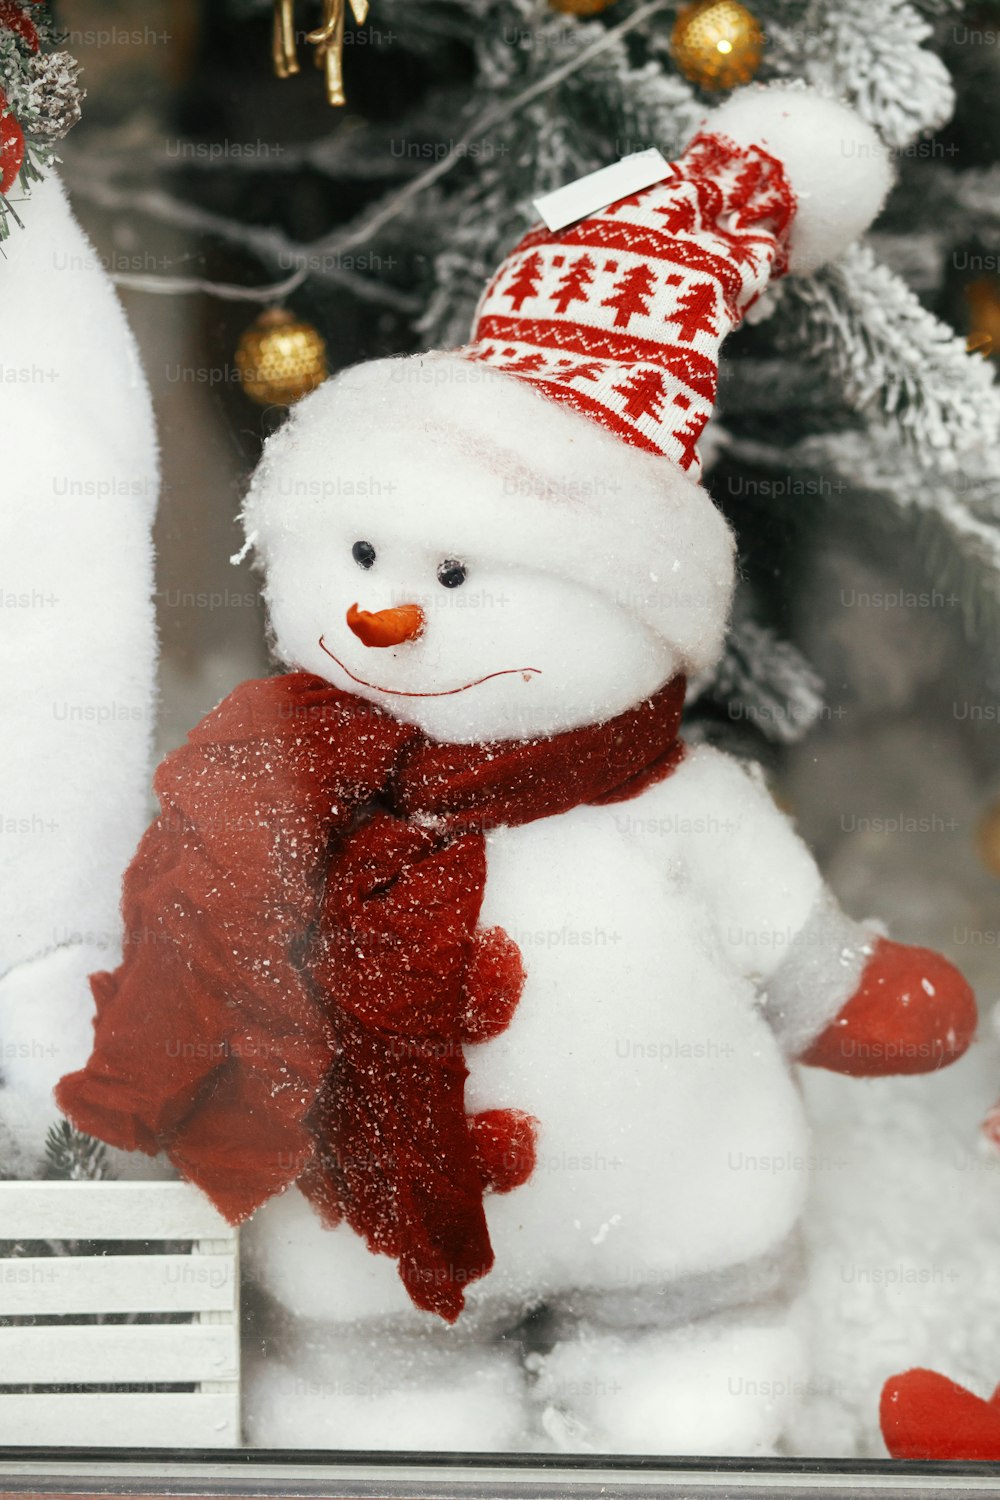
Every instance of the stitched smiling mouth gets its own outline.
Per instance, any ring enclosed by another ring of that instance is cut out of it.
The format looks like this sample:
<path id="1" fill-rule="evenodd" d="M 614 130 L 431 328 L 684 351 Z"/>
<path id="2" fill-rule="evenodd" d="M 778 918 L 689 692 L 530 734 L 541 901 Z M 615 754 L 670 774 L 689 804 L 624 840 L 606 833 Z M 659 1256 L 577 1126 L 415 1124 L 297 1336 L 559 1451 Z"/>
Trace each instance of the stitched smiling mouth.
<path id="1" fill-rule="evenodd" d="M 493 679 L 507 675 L 522 675 L 527 681 L 530 676 L 541 675 L 541 669 L 530 667 L 515 669 L 505 669 L 487 674 L 480 678 L 457 687 L 436 692 L 415 692 L 388 688 L 361 678 L 352 672 L 340 658 L 335 655 L 325 643 L 325 636 L 320 636 L 318 643 L 320 647 L 355 683 L 388 695 L 418 698 L 428 698 L 452 696 L 468 690 Z"/>

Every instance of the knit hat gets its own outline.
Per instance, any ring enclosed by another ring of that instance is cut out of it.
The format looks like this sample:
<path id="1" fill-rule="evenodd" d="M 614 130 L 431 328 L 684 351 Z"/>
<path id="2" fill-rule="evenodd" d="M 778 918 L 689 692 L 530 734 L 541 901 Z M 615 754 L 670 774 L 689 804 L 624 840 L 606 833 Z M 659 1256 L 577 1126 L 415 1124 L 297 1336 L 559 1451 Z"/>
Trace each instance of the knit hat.
<path id="1" fill-rule="evenodd" d="M 344 372 L 301 403 L 271 444 L 246 506 L 245 519 L 264 561 L 275 532 L 310 524 L 303 503 L 267 498 L 279 466 L 340 463 L 394 474 L 384 524 L 415 541 L 448 534 L 452 556 L 477 552 L 551 571 L 615 597 L 673 647 L 680 666 L 696 672 L 716 659 L 725 632 L 733 580 L 733 538 L 702 486 L 697 443 L 714 405 L 721 343 L 774 278 L 787 271 L 810 271 L 841 252 L 877 214 L 891 179 L 887 156 L 873 131 L 849 108 L 793 85 L 742 90 L 720 108 L 661 180 L 558 231 L 535 227 L 500 265 L 481 298 L 470 343 L 457 351 L 373 362 Z M 372 496 L 373 525 L 381 507 Z"/>
<path id="2" fill-rule="evenodd" d="M 664 179 L 554 234 L 541 226 L 529 233 L 503 263 L 482 296 L 466 358 L 485 361 L 603 425 L 631 446 L 668 457 L 695 478 L 701 469 L 696 444 L 715 404 L 720 346 L 773 279 L 788 269 L 793 246 L 810 269 L 839 252 L 864 228 L 881 204 L 889 179 L 887 160 L 871 131 L 844 107 L 799 91 L 770 89 L 738 95 L 712 117 L 710 129 L 698 133 Z"/>

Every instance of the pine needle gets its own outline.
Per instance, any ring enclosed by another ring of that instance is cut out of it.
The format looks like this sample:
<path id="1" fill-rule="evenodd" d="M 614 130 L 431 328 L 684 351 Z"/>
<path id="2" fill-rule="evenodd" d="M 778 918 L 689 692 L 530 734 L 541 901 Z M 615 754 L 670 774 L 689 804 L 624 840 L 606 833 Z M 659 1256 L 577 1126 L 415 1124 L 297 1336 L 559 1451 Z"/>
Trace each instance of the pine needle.
<path id="1" fill-rule="evenodd" d="M 44 1178 L 51 1180 L 90 1181 L 112 1180 L 116 1175 L 108 1158 L 107 1147 L 101 1142 L 76 1129 L 67 1119 L 61 1119 L 52 1125 L 47 1132 L 45 1147 L 46 1156 Z"/>
<path id="2" fill-rule="evenodd" d="M 781 303 L 785 339 L 793 341 L 799 351 L 832 368 L 843 387 L 849 405 L 870 420 L 880 415 L 897 424 L 902 436 L 917 458 L 938 468 L 958 465 L 969 448 L 995 445 L 1000 437 L 1000 394 L 989 366 L 980 358 L 966 352 L 964 341 L 923 307 L 908 287 L 864 246 L 853 246 L 839 261 L 808 279 L 787 281 Z"/>

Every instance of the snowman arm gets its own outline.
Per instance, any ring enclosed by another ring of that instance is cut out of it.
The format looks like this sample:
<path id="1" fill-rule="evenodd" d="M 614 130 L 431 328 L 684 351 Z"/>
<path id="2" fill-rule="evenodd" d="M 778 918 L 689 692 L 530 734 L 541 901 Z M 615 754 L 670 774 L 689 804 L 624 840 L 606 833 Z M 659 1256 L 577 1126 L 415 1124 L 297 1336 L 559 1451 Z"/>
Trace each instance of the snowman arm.
<path id="1" fill-rule="evenodd" d="M 693 749 L 678 772 L 656 790 L 660 826 L 679 850 L 682 869 L 708 909 L 719 942 L 735 968 L 754 983 L 763 1012 L 787 1055 L 810 1065 L 858 1075 L 927 1071 L 952 1060 L 963 1052 L 975 1029 L 975 1004 L 967 983 L 946 960 L 930 951 L 889 942 L 873 923 L 858 923 L 844 914 L 824 882 L 808 849 L 770 797 L 760 773 L 709 747 Z"/>
<path id="2" fill-rule="evenodd" d="M 676 775 L 661 785 L 661 812 L 672 811 L 663 831 L 676 838 L 683 870 L 709 913 L 718 941 L 735 969 L 754 984 L 763 1013 L 788 1056 L 797 1057 L 834 1018 L 857 986 L 871 941 L 870 931 L 844 914 L 825 885 L 812 856 L 786 816 L 775 806 L 758 767 L 742 764 L 712 747 L 692 748 Z"/>

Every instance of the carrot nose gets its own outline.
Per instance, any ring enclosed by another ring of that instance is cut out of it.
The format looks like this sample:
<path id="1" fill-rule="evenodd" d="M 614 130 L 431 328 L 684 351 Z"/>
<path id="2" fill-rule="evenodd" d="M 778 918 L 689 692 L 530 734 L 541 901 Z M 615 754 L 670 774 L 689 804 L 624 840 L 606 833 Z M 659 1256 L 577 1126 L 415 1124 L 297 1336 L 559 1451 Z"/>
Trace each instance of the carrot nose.
<path id="1" fill-rule="evenodd" d="M 423 610 L 417 604 L 408 604 L 375 612 L 362 611 L 355 602 L 347 611 L 346 620 L 350 629 L 366 646 L 382 648 L 400 644 L 418 637 L 424 628 L 425 618 Z"/>

